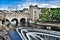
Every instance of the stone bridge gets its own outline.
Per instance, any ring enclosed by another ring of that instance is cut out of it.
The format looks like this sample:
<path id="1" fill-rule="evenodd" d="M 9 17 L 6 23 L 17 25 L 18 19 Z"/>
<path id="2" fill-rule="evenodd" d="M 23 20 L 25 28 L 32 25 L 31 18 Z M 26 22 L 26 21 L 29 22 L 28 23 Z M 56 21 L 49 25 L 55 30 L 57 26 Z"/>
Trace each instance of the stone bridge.
<path id="1" fill-rule="evenodd" d="M 29 21 L 29 14 L 27 13 L 4 13 L 6 14 L 2 13 L 0 15 L 0 22 L 1 20 L 0 24 L 3 24 L 7 26 L 11 23 L 13 25 L 18 25 L 18 23 L 23 22 L 24 23 Z"/>
<path id="2" fill-rule="evenodd" d="M 30 4 L 29 9 L 26 9 L 26 8 L 22 10 L 16 11 L 9 11 L 11 12 L 7 11 L 2 11 L 2 13 L 0 13 L 0 18 L 1 16 L 0 20 L 4 19 L 4 18 L 9 20 L 10 21 L 15 18 L 19 20 L 18 21 L 19 23 L 21 19 L 24 18 L 27 23 L 28 18 L 30 21 L 30 23 L 34 23 L 35 21 L 39 19 L 39 14 L 41 14 L 41 8 L 39 8 L 36 4 L 35 6 L 31 5 Z"/>
<path id="3" fill-rule="evenodd" d="M 23 13 L 18 14 L 14 13 L 16 14 L 10 13 L 12 14 L 6 14 L 5 18 L 9 20 L 10 21 L 15 18 L 18 20 L 19 23 L 21 19 L 24 18 L 26 21 L 26 23 L 29 17 L 29 15 L 27 14 L 21 14 Z"/>

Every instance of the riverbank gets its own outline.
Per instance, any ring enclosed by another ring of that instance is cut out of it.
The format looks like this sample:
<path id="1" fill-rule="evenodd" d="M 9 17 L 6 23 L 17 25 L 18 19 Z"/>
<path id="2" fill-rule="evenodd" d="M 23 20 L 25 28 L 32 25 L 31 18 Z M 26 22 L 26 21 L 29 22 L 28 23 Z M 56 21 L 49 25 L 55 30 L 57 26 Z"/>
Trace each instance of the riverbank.
<path id="1" fill-rule="evenodd" d="M 45 30 L 46 29 L 57 31 L 60 31 L 60 24 L 58 23 L 48 23 L 40 22 L 36 22 L 36 25 L 44 26 Z"/>
<path id="2" fill-rule="evenodd" d="M 36 22 L 37 25 L 49 26 L 52 26 L 50 27 L 55 26 L 60 27 L 60 24 L 56 23 L 48 23 L 40 22 Z"/>

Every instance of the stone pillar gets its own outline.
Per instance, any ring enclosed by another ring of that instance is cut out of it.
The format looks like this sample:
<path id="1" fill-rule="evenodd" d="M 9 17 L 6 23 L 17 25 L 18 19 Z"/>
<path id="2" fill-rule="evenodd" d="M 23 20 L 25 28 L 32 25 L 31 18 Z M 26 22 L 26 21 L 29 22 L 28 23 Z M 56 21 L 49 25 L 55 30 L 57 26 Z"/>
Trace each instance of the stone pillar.
<path id="1" fill-rule="evenodd" d="M 27 19 L 26 17 L 26 21 L 27 23 Z"/>

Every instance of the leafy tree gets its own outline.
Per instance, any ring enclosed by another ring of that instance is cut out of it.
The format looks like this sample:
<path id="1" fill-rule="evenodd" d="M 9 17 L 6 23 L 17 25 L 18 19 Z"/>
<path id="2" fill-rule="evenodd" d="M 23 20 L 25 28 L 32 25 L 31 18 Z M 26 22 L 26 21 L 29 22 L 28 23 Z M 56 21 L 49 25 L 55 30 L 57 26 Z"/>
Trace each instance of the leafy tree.
<path id="1" fill-rule="evenodd" d="M 60 9 L 56 8 L 57 9 L 53 9 L 51 15 L 52 13 L 52 20 L 60 21 Z"/>
<path id="2" fill-rule="evenodd" d="M 43 9 L 42 10 L 42 14 L 39 15 L 39 16 L 41 20 L 42 21 L 46 21 L 44 22 L 49 21 L 55 21 L 53 20 L 60 22 L 60 8 L 51 8 L 50 11 L 47 7 L 47 9 L 45 8 Z"/>
<path id="3" fill-rule="evenodd" d="M 49 20 L 50 16 L 50 12 L 48 8 L 44 8 L 40 11 L 42 11 L 42 15 L 41 13 L 39 16 L 41 20 L 41 21 L 46 22 Z"/>

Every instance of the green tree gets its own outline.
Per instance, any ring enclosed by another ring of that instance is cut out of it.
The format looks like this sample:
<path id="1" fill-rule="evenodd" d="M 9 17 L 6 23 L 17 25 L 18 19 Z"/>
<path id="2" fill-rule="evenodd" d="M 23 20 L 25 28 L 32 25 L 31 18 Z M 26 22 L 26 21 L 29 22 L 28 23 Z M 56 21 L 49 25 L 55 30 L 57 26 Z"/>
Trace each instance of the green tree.
<path id="1" fill-rule="evenodd" d="M 50 12 L 49 8 L 44 8 L 40 11 L 43 13 L 38 16 L 40 17 L 41 21 L 46 22 L 49 20 L 50 16 Z"/>
<path id="2" fill-rule="evenodd" d="M 46 22 L 47 21 L 56 21 L 60 22 L 60 8 L 51 8 L 50 11 L 47 7 L 47 9 L 45 8 L 43 9 L 42 10 L 42 14 L 39 15 L 39 16 L 41 20 L 42 21 Z"/>
<path id="3" fill-rule="evenodd" d="M 52 13 L 52 20 L 59 21 L 60 23 L 60 9 L 56 8 L 54 10 L 53 8 L 51 15 Z"/>

